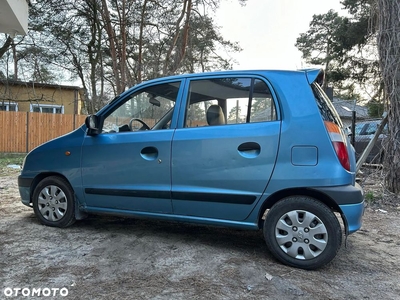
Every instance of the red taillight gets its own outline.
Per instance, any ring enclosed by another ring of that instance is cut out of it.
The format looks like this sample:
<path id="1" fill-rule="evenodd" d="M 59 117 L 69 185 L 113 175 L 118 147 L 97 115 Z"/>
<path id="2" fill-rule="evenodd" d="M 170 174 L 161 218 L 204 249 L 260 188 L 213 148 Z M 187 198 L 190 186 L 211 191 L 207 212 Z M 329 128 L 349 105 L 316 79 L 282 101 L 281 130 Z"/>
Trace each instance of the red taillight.
<path id="1" fill-rule="evenodd" d="M 333 145 L 340 162 L 341 162 L 342 166 L 347 170 L 350 171 L 350 163 L 349 159 L 346 145 L 342 142 L 335 142 L 333 141 L 332 143 Z"/>
<path id="2" fill-rule="evenodd" d="M 338 158 L 341 164 L 346 170 L 350 171 L 350 162 L 347 149 L 347 145 L 346 140 L 343 135 L 343 134 L 340 129 L 337 125 L 331 122 L 325 121 L 325 125 L 328 132 L 334 148 Z"/>

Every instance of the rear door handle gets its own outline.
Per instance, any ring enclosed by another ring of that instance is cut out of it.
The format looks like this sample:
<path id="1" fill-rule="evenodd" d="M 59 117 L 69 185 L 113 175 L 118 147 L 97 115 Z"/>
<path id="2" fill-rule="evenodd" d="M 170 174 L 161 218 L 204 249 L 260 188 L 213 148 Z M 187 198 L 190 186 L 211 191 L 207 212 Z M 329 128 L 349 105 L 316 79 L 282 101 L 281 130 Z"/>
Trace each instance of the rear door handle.
<path id="1" fill-rule="evenodd" d="M 238 151 L 240 155 L 246 158 L 253 158 L 257 157 L 260 153 L 261 151 L 261 147 L 258 143 L 254 142 L 245 142 L 247 143 L 243 143 L 238 147 Z"/>

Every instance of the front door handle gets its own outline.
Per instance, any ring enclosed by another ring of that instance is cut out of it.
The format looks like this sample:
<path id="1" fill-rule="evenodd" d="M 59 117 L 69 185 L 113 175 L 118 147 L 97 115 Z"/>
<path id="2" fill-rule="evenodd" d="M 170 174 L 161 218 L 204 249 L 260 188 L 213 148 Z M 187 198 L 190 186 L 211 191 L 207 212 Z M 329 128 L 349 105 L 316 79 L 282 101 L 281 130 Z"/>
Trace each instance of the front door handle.
<path id="1" fill-rule="evenodd" d="M 158 149 L 154 147 L 146 147 L 141 150 L 140 154 L 143 159 L 150 161 L 152 160 L 156 160 L 158 157 Z"/>

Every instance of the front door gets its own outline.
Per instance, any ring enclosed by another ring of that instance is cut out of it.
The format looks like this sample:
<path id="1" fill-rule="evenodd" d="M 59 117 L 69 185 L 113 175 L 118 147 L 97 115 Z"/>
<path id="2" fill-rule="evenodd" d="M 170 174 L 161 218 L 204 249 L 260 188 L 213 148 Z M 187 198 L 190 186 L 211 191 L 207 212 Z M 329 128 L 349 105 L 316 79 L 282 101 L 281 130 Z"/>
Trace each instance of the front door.
<path id="1" fill-rule="evenodd" d="M 100 117 L 102 125 L 102 131 L 99 135 L 85 137 L 82 149 L 82 180 L 87 208 L 92 211 L 124 210 L 165 213 L 171 213 L 171 177 L 170 173 L 171 143 L 174 131 L 175 109 L 175 101 L 179 98 L 180 82 L 174 82 L 149 86 L 139 90 L 110 105 L 110 109 L 105 111 Z"/>
<path id="2" fill-rule="evenodd" d="M 191 80 L 186 98 L 188 103 L 186 112 L 182 117 L 181 128 L 176 130 L 172 145 L 172 201 L 175 214 L 217 219 L 244 220 L 250 213 L 265 190 L 271 176 L 275 164 L 278 148 L 280 129 L 280 123 L 273 96 L 266 82 L 257 78 L 247 77 L 239 78 L 222 78 Z"/>

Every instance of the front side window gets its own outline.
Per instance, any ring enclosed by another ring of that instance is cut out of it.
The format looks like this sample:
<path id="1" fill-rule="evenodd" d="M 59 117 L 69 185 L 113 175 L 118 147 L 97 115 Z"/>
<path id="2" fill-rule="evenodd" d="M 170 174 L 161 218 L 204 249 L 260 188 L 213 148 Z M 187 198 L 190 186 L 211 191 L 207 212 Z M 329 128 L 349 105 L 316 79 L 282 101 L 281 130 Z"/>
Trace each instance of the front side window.
<path id="1" fill-rule="evenodd" d="M 166 129 L 170 127 L 174 108 L 179 89 L 180 82 L 175 82 L 151 86 L 141 90 L 128 97 L 115 109 L 108 114 L 104 121 L 102 131 L 104 133 L 126 132 L 146 130 Z"/>
<path id="2" fill-rule="evenodd" d="M 185 127 L 213 126 L 217 125 L 250 123 L 257 122 L 263 122 L 276 120 L 276 112 L 274 102 L 267 84 L 263 80 L 252 78 L 217 78 L 219 79 L 195 80 L 191 81 L 189 89 L 188 100 L 188 106 L 186 114 Z"/>

